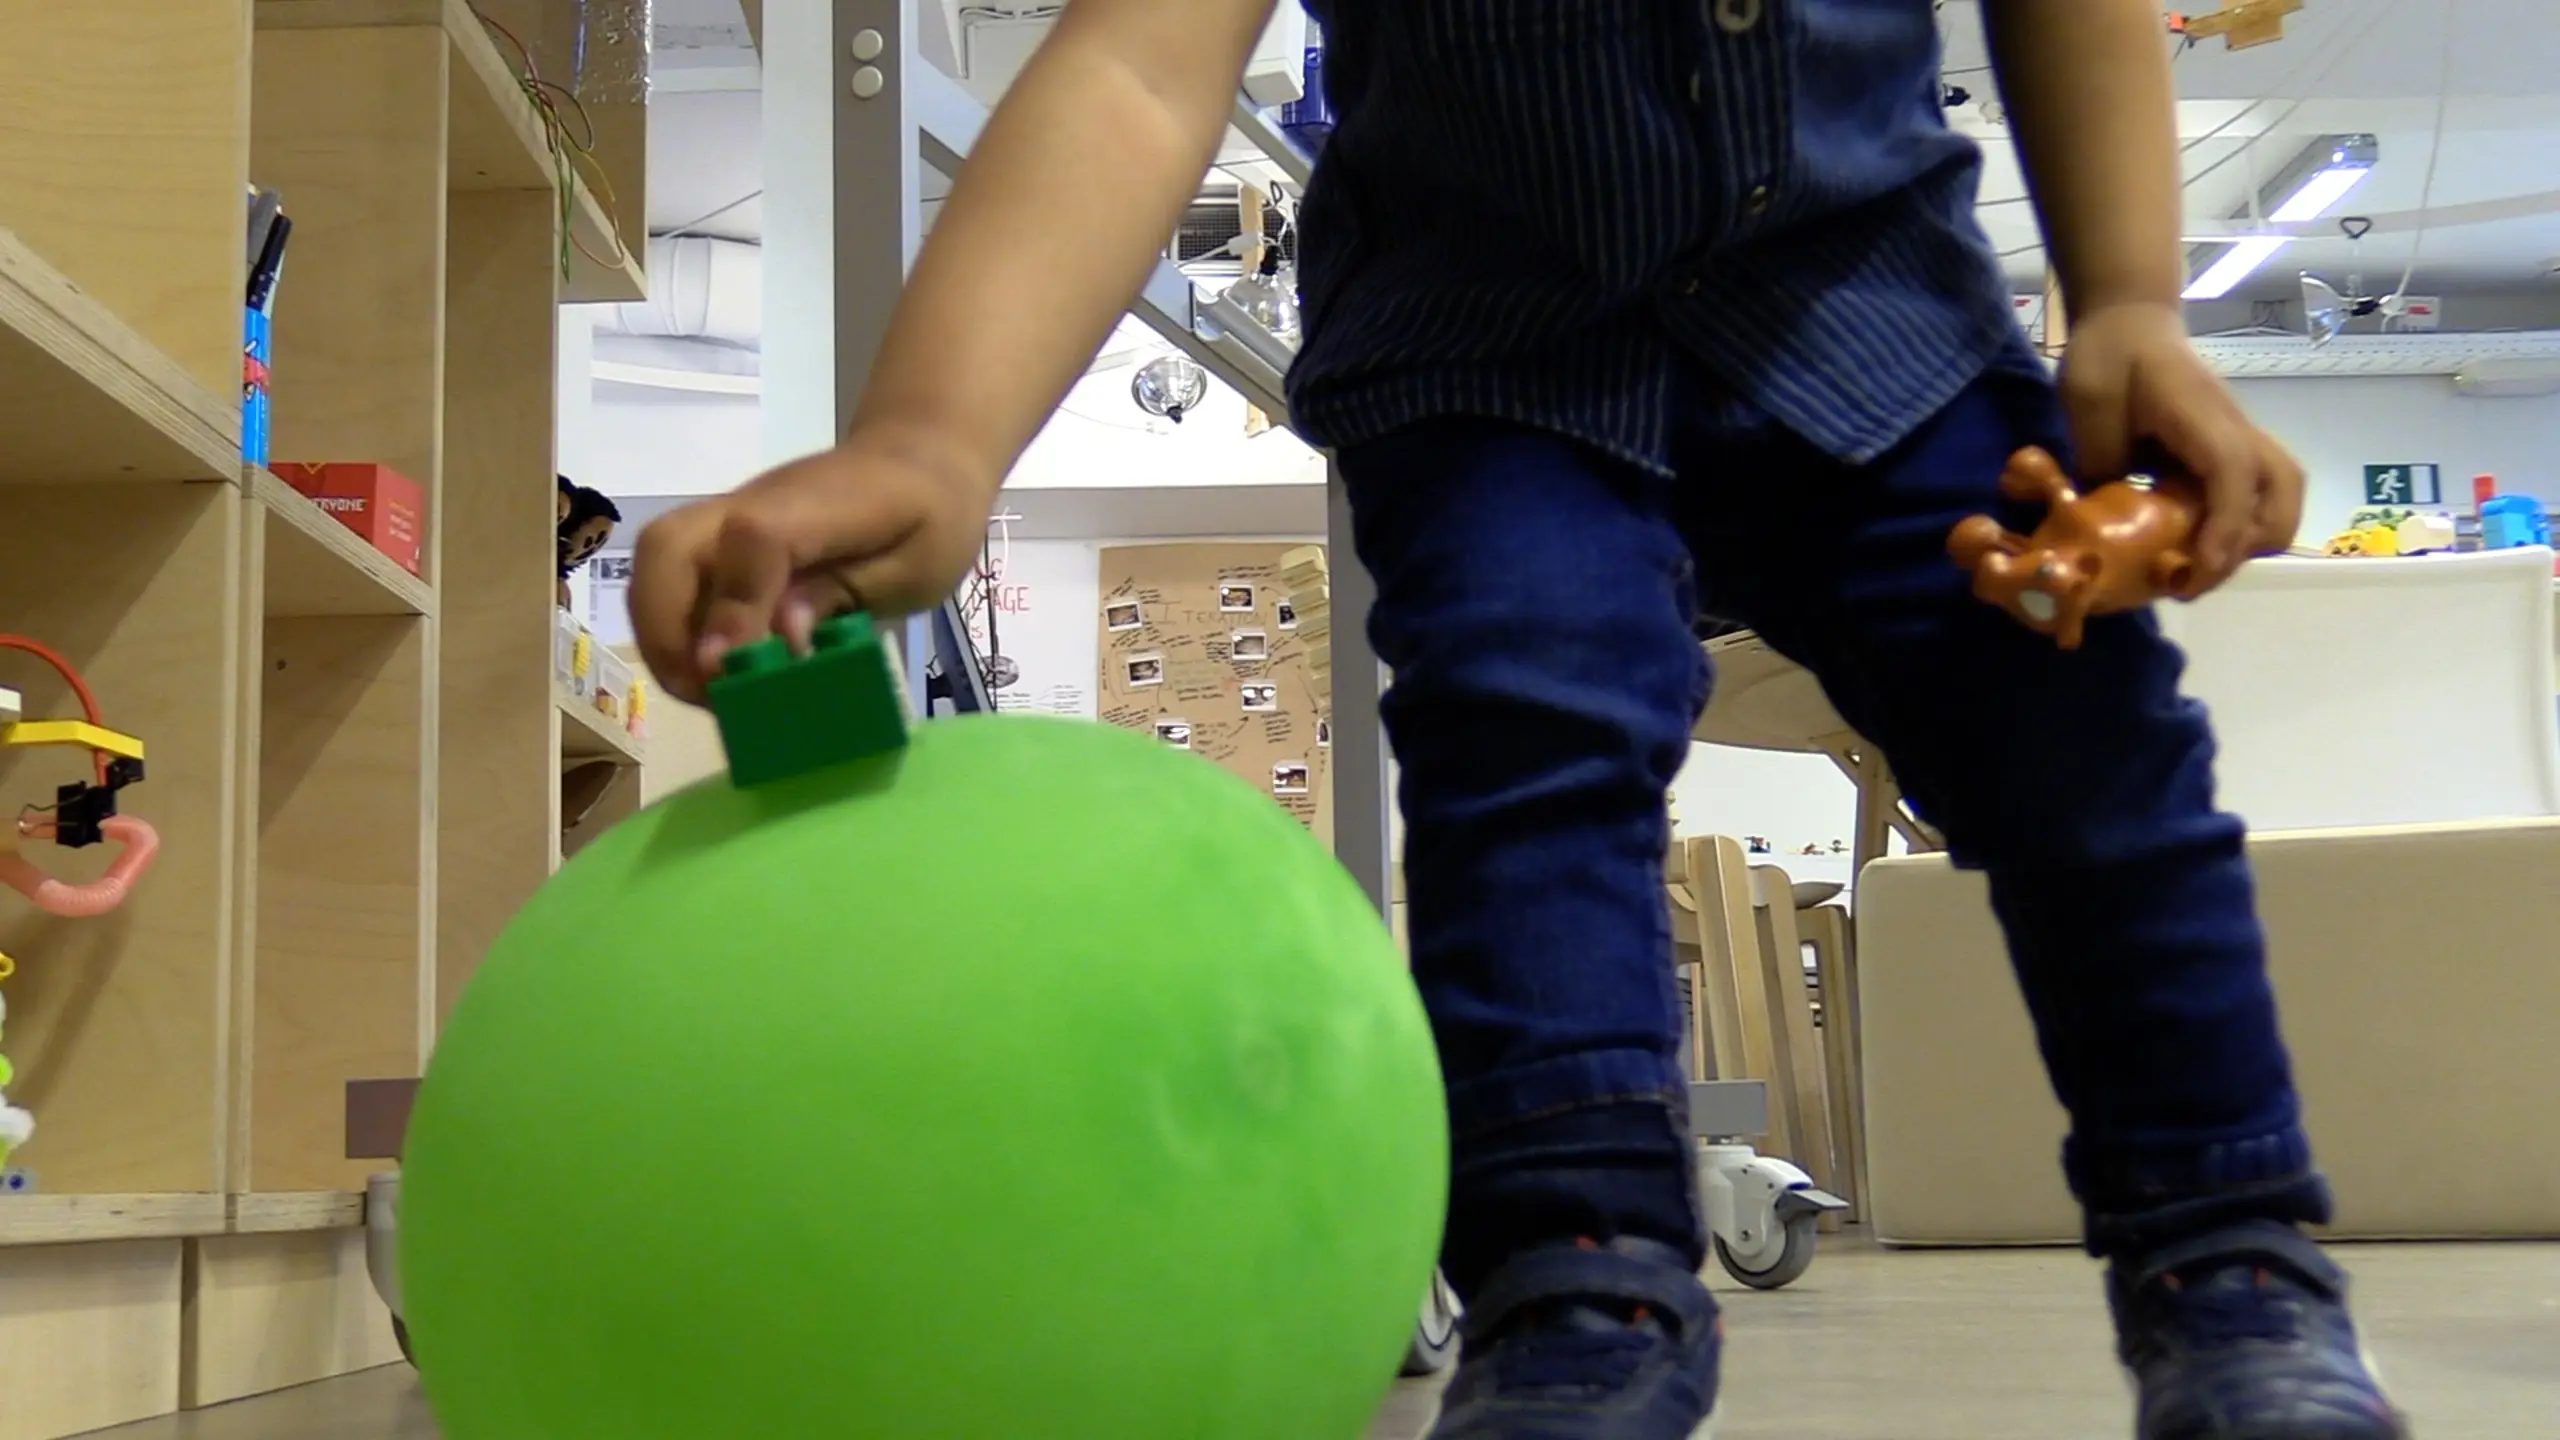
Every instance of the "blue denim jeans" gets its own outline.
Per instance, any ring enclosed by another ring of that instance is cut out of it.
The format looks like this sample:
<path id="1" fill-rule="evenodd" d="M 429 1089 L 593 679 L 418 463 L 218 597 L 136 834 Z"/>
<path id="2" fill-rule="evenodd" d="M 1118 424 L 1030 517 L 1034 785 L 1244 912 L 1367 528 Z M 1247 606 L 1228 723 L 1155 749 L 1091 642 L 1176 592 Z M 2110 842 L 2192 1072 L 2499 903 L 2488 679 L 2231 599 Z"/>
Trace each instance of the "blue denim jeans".
<path id="1" fill-rule="evenodd" d="M 1462 1289 L 1518 1248 L 1568 1236 L 1632 1232 L 1700 1249 L 1661 866 L 1668 839 L 1663 801 L 1711 682 L 1692 624 L 1701 609 L 1748 625 L 1818 676 L 1843 717 L 1886 752 L 1910 802 L 1989 883 L 2050 1077 L 2073 1122 L 2062 1160 L 2098 1253 L 2120 1253 L 2237 1218 L 2325 1219 L 2328 1198 L 2312 1164 L 2268 981 L 2241 823 L 2215 806 L 2208 717 L 2177 688 L 2183 660 L 2146 613 L 2093 622 L 2082 650 L 2066 653 L 1974 597 L 1945 549 L 1957 521 L 1983 511 L 2032 527 L 1996 490 L 2006 457 L 2027 442 L 2065 453 L 2060 409 L 2042 370 L 2026 359 L 1986 375 L 1895 449 L 1864 466 L 1842 462 L 1700 390 L 1678 435 L 1670 480 L 1537 430 L 1471 417 L 1433 421 L 1342 453 L 1360 556 L 1379 584 L 1369 631 L 1394 679 L 1382 715 L 1400 765 L 1413 965 L 1443 1053 L 1455 1145 L 1447 1266 Z"/>

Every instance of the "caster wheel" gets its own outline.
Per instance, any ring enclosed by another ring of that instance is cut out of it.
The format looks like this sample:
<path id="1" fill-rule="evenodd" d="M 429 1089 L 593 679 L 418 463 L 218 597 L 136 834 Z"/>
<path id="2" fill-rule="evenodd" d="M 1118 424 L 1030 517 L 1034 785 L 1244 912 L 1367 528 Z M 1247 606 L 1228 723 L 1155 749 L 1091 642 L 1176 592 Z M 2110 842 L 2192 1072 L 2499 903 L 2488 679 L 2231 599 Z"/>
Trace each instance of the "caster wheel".
<path id="1" fill-rule="evenodd" d="M 403 1320 L 395 1316 L 392 1321 L 393 1332 L 402 1357 L 414 1369 L 416 1365 L 408 1331 Z"/>
<path id="2" fill-rule="evenodd" d="M 1808 1213 L 1789 1217 L 1784 1224 L 1782 1233 L 1752 1252 L 1737 1252 L 1721 1235 L 1714 1240 L 1717 1257 L 1727 1272 L 1735 1279 L 1752 1288 L 1764 1290 L 1780 1289 L 1801 1277 L 1815 1257 L 1818 1240 L 1818 1214 Z"/>
<path id="3" fill-rule="evenodd" d="M 1447 1369 L 1455 1360 L 1459 1344 L 1458 1322 L 1461 1306 L 1445 1279 L 1435 1270 L 1430 1289 L 1424 1301 L 1419 1323 L 1400 1372 L 1404 1377 L 1417 1377 L 1435 1374 Z"/>

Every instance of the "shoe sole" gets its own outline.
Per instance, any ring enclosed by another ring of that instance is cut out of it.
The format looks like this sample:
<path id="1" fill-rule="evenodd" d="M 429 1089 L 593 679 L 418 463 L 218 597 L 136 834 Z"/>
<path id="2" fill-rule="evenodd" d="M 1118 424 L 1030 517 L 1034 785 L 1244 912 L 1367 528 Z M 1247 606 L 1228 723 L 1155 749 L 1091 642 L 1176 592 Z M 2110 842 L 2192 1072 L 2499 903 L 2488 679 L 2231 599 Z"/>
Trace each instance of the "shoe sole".
<path id="1" fill-rule="evenodd" d="M 2379 1366 L 2370 1349 L 2359 1344 L 2358 1359 L 2389 1407 L 2394 1440 L 2410 1440 L 2413 1434 L 2408 1415 L 2393 1402 Z M 2294 1440 L 2298 1431 L 2254 1429 L 2217 1436 L 2214 1440 Z M 2127 1370 L 2121 1371 L 2129 1391 L 2138 1404 L 2139 1392 L 2134 1376 Z M 1712 1440 L 1702 1430 L 1693 1440 Z"/>

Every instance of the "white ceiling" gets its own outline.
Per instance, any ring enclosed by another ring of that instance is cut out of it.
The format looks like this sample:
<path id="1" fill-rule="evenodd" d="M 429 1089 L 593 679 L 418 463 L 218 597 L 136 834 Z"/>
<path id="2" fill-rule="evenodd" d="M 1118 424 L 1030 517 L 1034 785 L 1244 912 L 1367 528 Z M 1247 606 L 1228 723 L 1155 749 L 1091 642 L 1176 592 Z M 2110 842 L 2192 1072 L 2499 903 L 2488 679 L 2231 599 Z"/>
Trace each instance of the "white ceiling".
<path id="1" fill-rule="evenodd" d="M 2291 293 L 2293 271 L 2313 268 L 2341 281 L 2359 265 L 2377 290 L 2395 283 L 2410 254 L 2423 193 L 2436 223 L 2425 234 L 2414 290 L 2422 294 L 2509 290 L 2545 283 L 2560 255 L 2560 0 L 2310 0 L 2283 42 L 2233 54 L 2212 40 L 2177 59 L 2192 234 L 2227 231 L 2253 183 L 2265 183 L 2317 135 L 2355 131 L 2376 133 L 2381 155 L 2374 173 L 2339 209 L 2377 217 L 2376 231 L 2358 248 L 2330 235 L 2305 239 L 2260 273 L 2265 297 Z M 657 43 L 651 129 L 650 225 L 749 240 L 760 236 L 759 153 L 761 121 L 753 60 L 737 0 L 654 0 Z M 1987 147 L 1983 222 L 2023 286 L 2032 286 L 2044 262 L 1987 72 L 1975 0 L 1946 0 L 1948 75 L 1976 97 L 1952 118 Z M 2431 194 L 2427 184 L 2430 145 L 2437 137 L 2439 75 L 2451 77 Z M 2464 208 L 2504 203 L 2522 215 L 2468 224 Z"/>
<path id="2" fill-rule="evenodd" d="M 2376 170 L 2337 210 L 2377 217 L 2376 231 L 2362 243 L 2361 264 L 2379 288 L 2397 280 L 2416 235 L 2392 220 L 2414 221 L 2423 193 L 2439 222 L 2427 232 L 2413 289 L 2419 292 L 2510 288 L 2539 282 L 2560 258 L 2560 31 L 2553 0 L 2309 0 L 2282 42 L 2235 53 L 2213 40 L 2182 52 L 2176 62 L 2191 227 L 2204 234 L 2246 207 L 2252 172 L 2263 185 L 2317 135 L 2373 132 L 2381 150 Z M 1987 146 L 1983 222 L 2022 280 L 2031 280 L 2043 262 L 2015 156 L 1996 118 L 1976 4 L 1959 0 L 1945 6 L 1950 77 L 1977 98 L 1951 118 Z M 2305 241 L 2262 271 L 2266 295 L 2289 293 L 2295 269 L 2344 273 L 2359 264 L 2358 247 L 2332 237 Z M 2541 213 L 2487 224 L 2445 225 L 2462 207 L 2539 195 Z M 2448 94 L 2432 192 L 2426 182 L 2441 87 Z"/>

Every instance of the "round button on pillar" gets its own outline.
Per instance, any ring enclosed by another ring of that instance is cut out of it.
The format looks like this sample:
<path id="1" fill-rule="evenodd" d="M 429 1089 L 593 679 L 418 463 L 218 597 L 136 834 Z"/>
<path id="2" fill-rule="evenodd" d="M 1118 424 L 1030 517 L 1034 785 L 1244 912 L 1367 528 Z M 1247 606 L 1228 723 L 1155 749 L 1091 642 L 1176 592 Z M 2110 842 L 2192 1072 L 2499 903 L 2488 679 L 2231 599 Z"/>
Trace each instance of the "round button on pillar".
<path id="1" fill-rule="evenodd" d="M 1763 0 L 1713 0 L 1713 15 L 1719 28 L 1729 34 L 1743 34 L 1755 28 L 1763 16 Z"/>
<path id="2" fill-rule="evenodd" d="M 1756 217 L 1766 212 L 1772 200 L 1772 193 L 1769 186 L 1764 184 L 1755 186 L 1745 195 L 1744 208 L 1749 215 Z"/>
<path id="3" fill-rule="evenodd" d="M 885 51 L 885 39 L 878 29 L 867 28 L 855 33 L 850 42 L 851 53 L 856 60 L 867 63 L 878 59 Z"/>
<path id="4" fill-rule="evenodd" d="M 867 100 L 875 98 L 883 92 L 886 81 L 884 72 L 876 66 L 864 65 L 855 71 L 851 84 L 852 93 L 859 99 Z"/>

